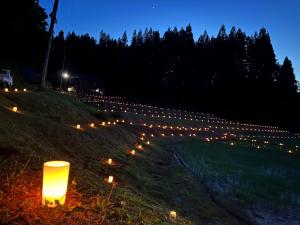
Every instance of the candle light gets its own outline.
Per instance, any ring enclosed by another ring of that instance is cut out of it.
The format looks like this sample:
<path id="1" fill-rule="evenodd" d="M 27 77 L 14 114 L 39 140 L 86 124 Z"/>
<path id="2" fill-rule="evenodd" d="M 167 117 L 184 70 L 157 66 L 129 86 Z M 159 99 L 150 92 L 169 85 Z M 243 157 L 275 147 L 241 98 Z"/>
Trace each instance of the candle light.
<path id="1" fill-rule="evenodd" d="M 113 183 L 113 176 L 109 176 L 108 179 L 108 183 Z"/>
<path id="2" fill-rule="evenodd" d="M 47 206 L 50 207 L 56 207 L 58 202 L 60 205 L 64 205 L 66 197 L 66 192 L 67 190 L 69 173 L 70 163 L 65 161 L 51 161 L 44 163 L 43 174 L 43 181 L 42 200 L 42 204 Z"/>
<path id="3" fill-rule="evenodd" d="M 176 212 L 177 211 L 170 211 L 170 219 L 171 219 L 175 220 L 177 215 Z"/>
<path id="4" fill-rule="evenodd" d="M 130 153 L 131 155 L 135 155 L 135 150 L 131 150 Z"/>

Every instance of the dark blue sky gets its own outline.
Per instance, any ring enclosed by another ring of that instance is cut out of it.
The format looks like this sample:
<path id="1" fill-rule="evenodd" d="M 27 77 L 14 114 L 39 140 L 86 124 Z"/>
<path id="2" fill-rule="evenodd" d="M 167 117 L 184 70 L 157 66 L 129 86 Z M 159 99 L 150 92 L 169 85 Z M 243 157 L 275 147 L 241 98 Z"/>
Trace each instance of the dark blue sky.
<path id="1" fill-rule="evenodd" d="M 74 31 L 79 34 L 88 33 L 98 39 L 99 32 L 103 30 L 115 38 L 121 36 L 125 30 L 130 38 L 134 29 L 140 29 L 144 30 L 148 26 L 163 32 L 169 27 L 180 27 L 185 26 L 190 23 L 192 26 L 195 40 L 206 29 L 210 35 L 216 36 L 221 25 L 225 23 L 228 33 L 232 25 L 233 26 L 239 27 L 248 34 L 252 34 L 263 26 L 269 31 L 278 61 L 281 63 L 286 55 L 292 60 L 297 80 L 300 80 L 300 0 L 250 0 L 248 1 L 240 0 L 162 0 L 60 0 L 58 16 L 58 23 L 55 31 L 64 30 L 65 32 Z M 50 13 L 54 0 L 40 0 L 40 4 Z"/>

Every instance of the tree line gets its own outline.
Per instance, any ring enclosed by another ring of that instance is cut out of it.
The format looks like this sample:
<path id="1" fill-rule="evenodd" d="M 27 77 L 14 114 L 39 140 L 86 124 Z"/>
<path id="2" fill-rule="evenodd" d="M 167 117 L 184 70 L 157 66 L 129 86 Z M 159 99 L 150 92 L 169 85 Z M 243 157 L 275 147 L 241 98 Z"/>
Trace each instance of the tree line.
<path id="1" fill-rule="evenodd" d="M 200 111 L 214 112 L 218 115 L 229 118 L 268 124 L 277 124 L 281 126 L 296 129 L 300 128 L 300 121 L 298 117 L 300 112 L 299 95 L 297 91 L 297 85 L 291 61 L 286 57 L 281 64 L 277 60 L 268 31 L 264 27 L 252 35 L 248 35 L 239 28 L 232 27 L 229 31 L 223 24 L 216 36 L 211 36 L 205 31 L 198 38 L 193 35 L 191 24 L 183 28 L 170 28 L 163 33 L 151 28 L 135 31 L 129 38 L 126 32 L 119 38 L 113 38 L 102 30 L 96 39 L 88 34 L 79 35 L 72 32 L 65 35 L 63 31 L 59 32 L 54 38 L 51 53 L 48 75 L 48 79 L 54 89 L 59 86 L 61 73 L 63 68 L 71 74 L 83 74 L 93 76 L 101 81 L 106 94 L 126 96 L 130 99 L 171 107 Z M 5 1 L 0 20 L 2 31 L 7 34 L 0 40 L 0 62 L 12 62 L 21 68 L 28 67 L 41 72 L 47 37 L 47 15 L 37 0 L 25 0 L 20 2 L 16 0 Z M 15 6 L 20 3 L 22 7 Z"/>
<path id="2" fill-rule="evenodd" d="M 235 119 L 246 119 L 261 122 L 278 123 L 284 126 L 294 126 L 295 121 L 290 119 L 297 117 L 296 102 L 300 100 L 297 91 L 297 84 L 291 61 L 286 57 L 281 64 L 277 61 L 268 31 L 263 27 L 255 35 L 248 36 L 240 29 L 232 27 L 228 33 L 224 25 L 222 25 L 216 37 L 208 35 L 205 30 L 196 41 L 190 24 L 185 28 L 170 28 L 162 34 L 150 28 L 144 30 L 134 31 L 130 39 L 125 31 L 121 38 L 115 39 L 101 30 L 98 40 L 88 35 L 77 35 L 73 32 L 66 35 L 61 31 L 55 38 L 52 54 L 51 70 L 53 76 L 51 77 L 52 83 L 58 85 L 58 75 L 65 57 L 65 69 L 73 73 L 88 74 L 100 78 L 107 94 L 126 96 L 133 99 L 141 99 L 148 102 L 161 105 L 199 111 L 219 112 L 223 116 Z"/>

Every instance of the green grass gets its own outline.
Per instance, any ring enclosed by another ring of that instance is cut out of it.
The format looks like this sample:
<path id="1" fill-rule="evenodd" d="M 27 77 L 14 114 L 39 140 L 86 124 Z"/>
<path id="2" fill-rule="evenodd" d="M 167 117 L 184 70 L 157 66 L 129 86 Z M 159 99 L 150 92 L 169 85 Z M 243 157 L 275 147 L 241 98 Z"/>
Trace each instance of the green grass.
<path id="1" fill-rule="evenodd" d="M 92 217 L 97 221 L 101 221 L 103 213 L 108 210 L 104 224 L 152 224 L 163 225 L 176 224 L 180 225 L 191 224 L 190 220 L 197 224 L 214 224 L 237 225 L 242 223 L 223 207 L 231 209 L 245 220 L 249 220 L 244 209 L 235 199 L 242 200 L 247 203 L 270 202 L 275 205 L 296 205 L 299 198 L 299 153 L 289 154 L 275 145 L 271 145 L 270 149 L 257 150 L 246 142 L 231 147 L 222 143 L 208 143 L 192 138 L 150 138 L 151 144 L 142 151 L 137 151 L 137 157 L 128 156 L 127 151 L 135 147 L 142 132 L 149 134 L 150 129 L 139 126 L 122 125 L 91 128 L 87 125 L 92 122 L 123 119 L 127 121 L 188 126 L 199 126 L 194 122 L 158 118 L 154 119 L 128 113 L 100 113 L 94 108 L 82 103 L 72 96 L 64 95 L 49 91 L 29 90 L 29 93 L 0 93 L 0 224 L 9 224 L 8 219 L 16 218 L 10 222 L 22 223 L 30 218 L 34 224 L 43 219 L 51 223 L 65 224 L 75 219 L 83 224 L 89 224 L 88 219 Z M 43 162 L 57 159 L 71 161 L 70 185 L 74 178 L 77 183 L 76 188 L 69 191 L 66 209 L 57 213 L 57 217 L 50 218 L 51 212 L 45 210 L 40 206 Z M 201 175 L 200 179 L 178 163 L 174 156 L 174 152 L 178 152 Z M 111 189 L 103 180 L 109 175 L 113 175 L 117 183 L 110 201 L 106 205 L 105 198 Z M 168 212 L 175 209 L 180 217 L 175 222 L 169 221 Z M 102 162 L 110 157 L 116 162 L 115 166 L 109 167 Z M 17 105 L 20 113 L 14 113 L 9 109 Z M 299 143 L 295 141 L 285 141 L 287 147 Z M 157 137 L 161 130 L 153 129 L 150 131 Z M 82 127 L 81 131 L 73 128 L 78 122 Z"/>
<path id="2" fill-rule="evenodd" d="M 208 185 L 216 191 L 251 203 L 269 203 L 277 205 L 300 205 L 300 155 L 298 152 L 288 155 L 287 151 L 281 150 L 274 146 L 261 149 L 257 149 L 248 144 L 237 144 L 234 146 L 222 143 L 210 143 L 191 141 L 177 143 L 176 149 L 183 157 L 205 180 Z"/>
<path id="3" fill-rule="evenodd" d="M 38 223 L 42 221 L 58 224 L 68 224 L 76 218 L 81 224 L 89 224 L 88 219 L 93 218 L 97 221 L 103 219 L 104 212 L 108 211 L 104 224 L 165 224 L 170 223 L 168 216 L 170 205 L 155 201 L 147 196 L 147 190 L 140 192 L 137 188 L 135 180 L 141 178 L 131 169 L 131 164 L 136 162 L 126 155 L 127 150 L 133 147 L 136 143 L 139 132 L 131 130 L 124 125 L 91 128 L 87 125 L 91 122 L 115 120 L 116 115 L 98 113 L 96 109 L 82 103 L 70 96 L 63 95 L 50 91 L 30 91 L 26 93 L 0 93 L 0 167 L 1 171 L 0 182 L 0 224 L 6 224 L 15 223 L 19 224 Z M 43 162 L 57 159 L 71 162 L 70 183 L 75 178 L 77 183 L 76 192 L 70 192 L 69 202 L 66 207 L 67 212 L 58 210 L 54 217 L 41 207 L 40 197 L 42 181 L 42 168 Z M 103 179 L 109 175 L 114 175 L 116 183 L 112 198 L 108 205 L 104 201 L 109 192 L 109 186 Z M 117 165 L 111 168 L 101 163 L 109 157 L 116 161 Z M 179 213 L 179 217 L 174 224 L 190 224 L 189 220 L 182 218 Z M 14 106 L 18 106 L 19 113 L 14 113 L 9 109 Z M 82 125 L 82 129 L 78 130 L 72 127 L 78 123 Z M 125 202 L 125 205 L 120 206 L 121 201 Z M 132 176 L 138 176 L 131 180 Z M 103 206 L 104 202 L 107 206 Z"/>

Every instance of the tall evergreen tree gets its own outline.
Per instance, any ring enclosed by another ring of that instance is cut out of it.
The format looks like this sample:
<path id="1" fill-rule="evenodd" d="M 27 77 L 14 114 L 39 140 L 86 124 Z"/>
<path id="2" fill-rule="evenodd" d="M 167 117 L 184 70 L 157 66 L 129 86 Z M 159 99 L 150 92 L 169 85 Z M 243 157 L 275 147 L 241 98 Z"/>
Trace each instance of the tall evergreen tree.
<path id="1" fill-rule="evenodd" d="M 291 95 L 295 95 L 297 92 L 297 82 L 295 78 L 294 70 L 293 69 L 291 59 L 290 61 L 286 56 L 280 69 L 280 70 L 279 74 L 276 81 L 277 81 L 277 85 L 280 90 L 283 94 Z"/>

